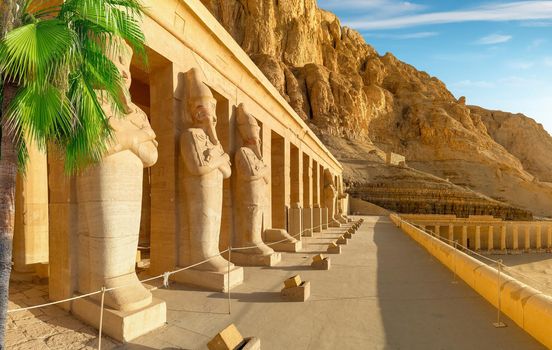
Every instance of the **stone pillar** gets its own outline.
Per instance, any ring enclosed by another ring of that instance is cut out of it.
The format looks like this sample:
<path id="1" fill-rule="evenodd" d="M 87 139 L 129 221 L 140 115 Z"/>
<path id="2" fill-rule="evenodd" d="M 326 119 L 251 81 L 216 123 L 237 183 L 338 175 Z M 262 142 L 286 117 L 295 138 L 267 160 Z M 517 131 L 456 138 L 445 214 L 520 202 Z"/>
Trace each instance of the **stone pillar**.
<path id="1" fill-rule="evenodd" d="M 506 230 L 507 228 L 504 224 L 502 227 L 501 225 L 500 240 L 500 249 L 501 251 L 505 251 L 507 250 L 506 241 Z"/>
<path id="2" fill-rule="evenodd" d="M 542 248 L 542 234 L 541 225 L 536 224 L 536 247 L 537 251 L 540 251 Z"/>
<path id="3" fill-rule="evenodd" d="M 530 231 L 531 226 L 530 225 L 526 225 L 524 229 L 524 250 L 528 252 L 531 248 Z"/>
<path id="4" fill-rule="evenodd" d="M 49 284 L 49 300 L 56 301 L 72 298 L 77 286 L 78 226 L 78 216 L 75 178 L 66 176 L 62 156 L 49 150 L 48 158 L 49 210 L 49 265 L 50 269 Z M 68 312 L 71 308 L 71 303 L 58 304 Z"/>
<path id="5" fill-rule="evenodd" d="M 326 230 L 327 228 L 328 230 L 329 217 L 328 208 L 326 207 L 322 208 L 321 207 L 322 215 L 322 229 Z"/>
<path id="6" fill-rule="evenodd" d="M 298 203 L 302 208 L 304 204 L 303 202 L 304 198 L 303 197 L 303 158 L 302 153 L 299 148 L 292 144 L 290 144 L 290 197 L 291 203 Z"/>
<path id="7" fill-rule="evenodd" d="M 291 203 L 290 200 L 290 144 L 288 140 L 272 131 L 272 159 L 271 170 L 272 174 L 271 178 L 272 186 L 272 224 L 273 228 L 284 229 L 288 230 L 287 213 L 287 208 L 289 208 Z"/>
<path id="8" fill-rule="evenodd" d="M 436 225 L 434 226 L 435 230 L 435 236 L 438 238 L 440 238 L 440 226 L 438 225 Z"/>
<path id="9" fill-rule="evenodd" d="M 489 226 L 488 231 L 488 238 L 487 249 L 489 252 L 493 251 L 494 247 L 494 226 Z"/>
<path id="10" fill-rule="evenodd" d="M 476 226 L 475 231 L 475 251 L 479 251 L 481 248 L 481 228 L 480 226 Z"/>
<path id="11" fill-rule="evenodd" d="M 313 160 L 312 177 L 312 183 L 313 205 L 313 232 L 322 232 L 322 221 L 321 198 L 322 193 L 320 185 L 320 181 L 321 175 L 319 171 L 319 167 L 318 162 Z"/>
<path id="12" fill-rule="evenodd" d="M 18 175 L 17 180 L 15 228 L 13 242 L 13 271 L 18 272 L 37 272 L 33 264 L 48 264 L 49 258 L 49 241 L 48 196 L 48 184 L 47 155 L 30 142 L 26 142 L 29 156 L 26 175 Z"/>
<path id="13" fill-rule="evenodd" d="M 453 224 L 449 224 L 448 227 L 448 234 L 449 244 L 453 244 L 454 240 L 454 226 Z"/>
<path id="14" fill-rule="evenodd" d="M 299 203 L 294 203 L 290 209 L 288 213 L 289 222 L 288 233 L 293 237 L 299 240 L 301 238 L 303 214 L 302 209 Z"/>
<path id="15" fill-rule="evenodd" d="M 322 208 L 320 208 L 318 203 L 317 202 L 314 206 L 313 211 L 313 232 L 322 232 Z"/>
<path id="16" fill-rule="evenodd" d="M 550 250 L 552 249 L 552 225 L 547 225 L 547 249 Z"/>
<path id="17" fill-rule="evenodd" d="M 462 234 L 461 241 L 461 245 L 467 248 L 469 248 L 468 245 L 468 234 L 467 236 L 468 227 L 465 225 L 463 225 L 462 228 Z"/>
<path id="18" fill-rule="evenodd" d="M 303 220 L 303 228 L 304 232 L 303 236 L 307 236 L 308 237 L 312 236 L 313 220 L 313 207 L 312 178 L 312 158 L 306 154 L 303 154 Z"/>
<path id="19" fill-rule="evenodd" d="M 178 243 L 177 245 L 178 219 L 184 217 L 184 209 L 178 201 L 180 185 L 177 186 L 177 174 L 181 172 L 176 159 L 179 159 L 177 137 L 176 133 L 179 128 L 180 98 L 175 92 L 179 85 L 184 85 L 184 82 L 178 82 L 178 74 L 172 64 L 167 64 L 150 73 L 150 115 L 152 128 L 156 131 L 159 157 L 155 166 L 151 168 L 151 210 L 150 265 L 149 273 L 156 275 L 172 270 L 177 264 Z M 182 213 L 178 212 L 180 207 Z"/>
<path id="20" fill-rule="evenodd" d="M 512 239 L 513 239 L 512 249 L 514 250 L 518 250 L 519 241 L 518 232 L 518 226 L 514 224 L 513 227 Z"/>

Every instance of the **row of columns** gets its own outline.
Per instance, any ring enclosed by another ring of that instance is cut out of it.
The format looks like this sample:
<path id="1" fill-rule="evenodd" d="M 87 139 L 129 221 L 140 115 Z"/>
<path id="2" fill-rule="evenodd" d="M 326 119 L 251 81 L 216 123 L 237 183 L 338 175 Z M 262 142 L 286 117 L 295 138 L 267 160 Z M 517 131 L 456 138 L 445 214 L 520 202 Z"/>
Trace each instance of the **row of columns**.
<path id="1" fill-rule="evenodd" d="M 426 229 L 432 229 L 436 236 L 446 238 L 451 244 L 456 241 L 461 245 L 477 251 L 482 250 L 482 242 L 486 242 L 486 247 L 488 251 L 494 250 L 495 248 L 503 251 L 508 249 L 516 251 L 520 249 L 520 226 L 523 226 L 523 244 L 522 248 L 528 252 L 532 249 L 541 250 L 545 248 L 548 250 L 552 250 L 552 225 L 546 225 L 546 238 L 545 247 L 543 247 L 543 232 L 542 225 L 519 225 L 515 224 L 511 225 L 459 225 L 450 224 L 446 225 L 422 225 Z M 468 232 L 470 227 L 474 227 L 473 236 L 474 242 L 469 242 Z M 455 235 L 455 228 L 461 226 L 461 231 L 459 235 Z M 482 237 L 482 227 L 486 229 L 486 241 Z M 495 242 L 495 228 L 498 228 L 498 242 Z M 511 226 L 511 241 L 508 237 L 508 226 Z M 531 230 L 534 226 L 534 239 L 531 239 Z M 441 228 L 446 228 L 446 236 Z"/>

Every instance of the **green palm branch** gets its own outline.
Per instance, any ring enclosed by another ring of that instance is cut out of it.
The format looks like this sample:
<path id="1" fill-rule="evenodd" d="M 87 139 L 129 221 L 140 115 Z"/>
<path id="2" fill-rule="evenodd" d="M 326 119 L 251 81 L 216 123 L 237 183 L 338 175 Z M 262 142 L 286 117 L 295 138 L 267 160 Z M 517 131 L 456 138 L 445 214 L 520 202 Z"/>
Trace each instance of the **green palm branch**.
<path id="1" fill-rule="evenodd" d="M 65 151 L 66 169 L 71 172 L 102 159 L 112 134 L 107 118 L 100 104 L 100 99 L 111 104 L 115 112 L 122 111 L 121 91 L 125 89 L 118 69 L 109 58 L 121 49 L 119 38 L 123 39 L 145 60 L 144 35 L 140 27 L 141 5 L 137 0 L 67 0 L 60 5 L 33 11 L 37 1 L 27 1 L 21 12 L 21 26 L 9 32 L 0 43 L 0 73 L 5 80 L 18 85 L 20 89 L 2 118 L 19 151 L 20 166 L 24 165 L 26 160 L 25 138 L 30 138 L 40 147 L 45 148 L 47 144 L 53 144 Z"/>

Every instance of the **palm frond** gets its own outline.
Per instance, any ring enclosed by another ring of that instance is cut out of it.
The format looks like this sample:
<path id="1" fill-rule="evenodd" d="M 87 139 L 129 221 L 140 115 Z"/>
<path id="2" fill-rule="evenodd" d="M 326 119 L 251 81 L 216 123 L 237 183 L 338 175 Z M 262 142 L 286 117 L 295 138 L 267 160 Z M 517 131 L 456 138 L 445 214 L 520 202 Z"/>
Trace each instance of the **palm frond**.
<path id="1" fill-rule="evenodd" d="M 47 84 L 43 86 L 34 83 L 20 87 L 17 94 L 11 102 L 5 115 L 5 119 L 6 125 L 11 134 L 17 138 L 14 142 L 19 143 L 23 142 L 23 135 L 28 137 L 37 144 L 39 148 L 44 150 L 49 140 L 61 141 L 69 138 L 74 129 L 75 113 L 64 91 L 51 84 Z"/>
<path id="2" fill-rule="evenodd" d="M 66 154 L 66 171 L 73 172 L 91 163 L 100 161 L 107 150 L 107 146 L 112 137 L 112 130 L 109 124 L 109 121 L 94 89 L 83 75 L 79 73 L 72 77 L 68 95 L 75 109 L 78 120 L 70 139 L 67 143 Z"/>
<path id="3" fill-rule="evenodd" d="M 28 24 L 9 32 L 0 44 L 0 67 L 1 73 L 11 80 L 19 84 L 25 84 L 32 81 L 49 81 L 55 73 L 68 63 L 77 38 L 75 33 L 61 20 L 48 20 Z"/>

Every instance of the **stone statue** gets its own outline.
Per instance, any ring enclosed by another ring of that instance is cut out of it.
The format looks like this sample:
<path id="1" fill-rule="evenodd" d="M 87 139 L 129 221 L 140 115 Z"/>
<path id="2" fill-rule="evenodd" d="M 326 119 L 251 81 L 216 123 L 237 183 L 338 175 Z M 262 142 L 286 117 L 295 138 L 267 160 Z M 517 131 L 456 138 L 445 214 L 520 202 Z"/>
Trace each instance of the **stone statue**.
<path id="1" fill-rule="evenodd" d="M 337 211 L 336 213 L 337 190 L 334 183 L 334 179 L 329 169 L 325 169 L 324 172 L 325 187 L 324 188 L 325 203 L 328 209 L 328 225 L 331 227 L 340 227 L 340 223 L 336 218 Z"/>
<path id="2" fill-rule="evenodd" d="M 141 217 L 143 174 L 143 168 L 149 167 L 155 164 L 158 158 L 156 136 L 149 123 L 147 115 L 131 101 L 129 91 L 131 83 L 130 66 L 132 55 L 132 49 L 123 42 L 124 48 L 113 54 L 112 60 L 121 73 L 124 83 L 124 89 L 120 92 L 124 102 L 124 116 L 114 112 L 106 101 L 99 100 L 113 130 L 113 138 L 108 146 L 107 154 L 99 164 L 91 167 L 77 177 L 77 192 L 79 207 L 79 265 L 78 290 L 82 293 L 100 290 L 104 286 L 108 288 L 122 286 L 126 287 L 108 292 L 105 297 L 105 304 L 113 309 L 123 311 L 133 311 L 149 305 L 152 301 L 152 295 L 139 281 L 135 272 L 135 264 Z M 94 299 L 100 299 L 98 294 Z"/>
<path id="3" fill-rule="evenodd" d="M 219 239 L 221 223 L 223 192 L 223 180 L 231 177 L 231 165 L 229 155 L 225 153 L 217 137 L 216 130 L 217 117 L 216 112 L 216 101 L 208 87 L 202 82 L 198 70 L 194 68 L 187 73 L 187 86 L 188 90 L 187 113 L 183 113 L 185 130 L 181 133 L 180 142 L 180 152 L 185 165 L 183 179 L 189 228 L 189 250 L 190 264 L 213 258 L 209 261 L 196 267 L 196 270 L 216 272 L 227 272 L 228 262 L 220 255 L 219 244 Z"/>
<path id="4" fill-rule="evenodd" d="M 270 178 L 270 168 L 264 163 L 261 151 L 260 128 L 255 118 L 246 111 L 244 105 L 240 104 L 237 111 L 237 122 L 239 133 L 243 141 L 243 145 L 235 154 L 236 177 L 235 181 L 236 195 L 235 210 L 237 231 L 234 240 L 234 248 L 254 246 L 253 248 L 232 253 L 232 255 L 240 265 L 271 265 L 265 261 L 274 254 L 274 250 L 266 245 L 262 239 L 264 201 L 268 196 L 267 188 Z"/>

